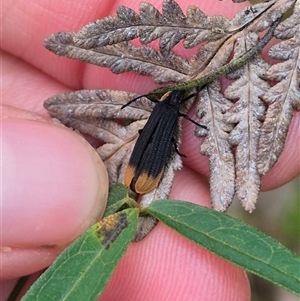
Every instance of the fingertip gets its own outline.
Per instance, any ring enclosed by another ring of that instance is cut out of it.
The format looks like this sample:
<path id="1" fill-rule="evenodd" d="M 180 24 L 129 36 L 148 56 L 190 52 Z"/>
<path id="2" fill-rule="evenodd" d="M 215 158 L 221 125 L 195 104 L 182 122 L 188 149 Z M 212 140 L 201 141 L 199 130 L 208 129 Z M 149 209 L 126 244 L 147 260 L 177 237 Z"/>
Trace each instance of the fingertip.
<path id="1" fill-rule="evenodd" d="M 250 301 L 250 286 L 246 273 L 240 268 L 228 262 L 193 243 L 161 223 L 159 223 L 155 229 L 143 240 L 130 246 L 108 285 L 98 301 L 103 300 L 152 300 L 183 300 L 187 301 L 198 300 L 212 301 L 215 300 L 229 300 Z M 129 277 L 124 277 L 124 275 L 132 275 Z"/>
<path id="2" fill-rule="evenodd" d="M 9 242 L 9 246 L 22 242 L 29 245 L 40 244 L 64 244 L 67 239 L 72 240 L 78 232 L 101 216 L 105 208 L 108 190 L 108 181 L 105 166 L 93 148 L 80 136 L 64 127 L 45 122 L 17 119 L 4 119 L 3 124 L 3 168 L 4 182 L 3 197 L 4 215 L 3 227 L 10 229 L 14 225 L 14 235 L 4 235 L 3 242 Z M 28 242 L 25 230 L 31 232 Z M 21 222 L 25 225 L 21 227 L 17 226 Z"/>
<path id="3" fill-rule="evenodd" d="M 13 251 L 23 249 L 44 252 L 44 247 L 48 246 L 54 253 L 52 260 L 56 257 L 55 251 L 70 242 L 83 232 L 91 225 L 101 218 L 106 206 L 108 191 L 108 178 L 105 166 L 96 152 L 83 138 L 74 132 L 62 126 L 43 121 L 13 118 L 4 118 L 2 122 L 3 187 L 2 200 L 2 247 L 9 247 L 2 257 L 3 262 L 13 256 L 15 261 L 19 258 L 22 263 L 22 256 L 14 256 Z M 27 254 L 33 263 L 37 257 Z M 14 274 L 15 278 L 23 274 Z M 5 276 L 5 271 L 1 273 Z"/>

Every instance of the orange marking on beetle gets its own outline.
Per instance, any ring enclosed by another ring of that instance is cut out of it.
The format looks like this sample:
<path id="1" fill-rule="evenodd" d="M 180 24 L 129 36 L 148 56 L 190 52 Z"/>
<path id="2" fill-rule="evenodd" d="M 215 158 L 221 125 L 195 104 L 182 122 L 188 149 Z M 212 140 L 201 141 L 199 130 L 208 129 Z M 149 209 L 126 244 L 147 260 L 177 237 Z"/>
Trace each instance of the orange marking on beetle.
<path id="1" fill-rule="evenodd" d="M 142 173 L 138 178 L 134 185 L 135 192 L 141 194 L 145 194 L 151 191 L 158 186 L 158 184 L 160 181 L 164 170 L 162 170 L 159 175 L 155 178 L 146 174 L 147 173 Z"/>
<path id="2" fill-rule="evenodd" d="M 124 184 L 126 187 L 130 187 L 132 180 L 133 179 L 136 172 L 136 168 L 130 165 L 128 165 L 128 167 L 126 169 L 124 176 Z"/>

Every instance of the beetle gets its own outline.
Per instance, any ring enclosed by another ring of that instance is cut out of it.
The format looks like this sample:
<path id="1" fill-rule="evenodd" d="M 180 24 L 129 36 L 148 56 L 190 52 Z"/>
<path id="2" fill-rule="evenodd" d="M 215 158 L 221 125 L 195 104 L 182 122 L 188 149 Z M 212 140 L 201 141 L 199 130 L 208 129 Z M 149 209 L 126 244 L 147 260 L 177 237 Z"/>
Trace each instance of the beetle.
<path id="1" fill-rule="evenodd" d="M 206 127 L 199 124 L 187 116 L 179 111 L 180 104 L 196 95 L 192 94 L 185 98 L 184 97 L 185 91 L 171 91 L 166 93 L 157 101 L 150 99 L 152 101 L 157 102 L 145 126 L 141 131 L 133 150 L 124 177 L 124 184 L 133 191 L 139 194 L 146 194 L 155 188 L 159 183 L 172 152 L 172 147 L 174 147 L 176 152 L 182 156 L 178 151 L 174 137 L 175 134 L 178 127 L 179 118 L 184 117 L 197 125 L 207 129 Z M 122 107 L 124 107 L 136 100 L 136 98 Z"/>

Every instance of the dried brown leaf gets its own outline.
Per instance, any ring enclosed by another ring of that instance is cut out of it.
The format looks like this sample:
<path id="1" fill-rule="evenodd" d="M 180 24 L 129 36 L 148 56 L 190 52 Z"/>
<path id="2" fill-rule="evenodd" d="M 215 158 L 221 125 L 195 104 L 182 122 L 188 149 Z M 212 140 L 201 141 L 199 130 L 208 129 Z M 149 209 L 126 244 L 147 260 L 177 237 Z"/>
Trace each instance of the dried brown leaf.
<path id="1" fill-rule="evenodd" d="M 200 91 L 199 96 L 200 98 L 197 104 L 196 111 L 196 115 L 201 119 L 201 123 L 205 124 L 208 128 L 207 133 L 203 133 L 200 127 L 196 127 L 196 136 L 203 136 L 203 134 L 207 134 L 205 139 L 201 146 L 200 151 L 203 154 L 209 156 L 210 172 L 210 187 L 212 203 L 214 209 L 220 211 L 225 211 L 231 203 L 234 195 L 235 170 L 234 169 L 234 157 L 231 150 L 231 146 L 228 141 L 228 132 L 232 129 L 232 125 L 224 122 L 223 113 L 228 109 L 231 104 L 220 92 L 220 84 L 216 81 Z"/>
<path id="2" fill-rule="evenodd" d="M 110 119 L 111 118 L 129 118 L 135 120 L 144 119 L 148 118 L 153 108 L 154 104 L 144 97 L 139 98 L 130 105 L 136 110 L 133 110 L 127 107 L 121 110 L 121 107 L 129 101 L 138 96 L 137 94 L 123 91 L 103 90 L 80 90 L 75 92 L 70 92 L 58 94 L 51 97 L 45 101 L 44 106 L 53 117 L 62 116 L 78 118 L 83 118 L 89 116 L 89 118 L 98 121 L 102 118 Z"/>
<path id="3" fill-rule="evenodd" d="M 117 7 L 117 16 L 97 20 L 85 26 L 75 35 L 74 40 L 75 44 L 80 47 L 86 49 L 90 49 L 102 46 L 110 45 L 139 38 L 141 43 L 146 44 L 160 38 L 160 47 L 161 51 L 170 51 L 180 40 L 184 39 L 184 44 L 186 48 L 191 48 L 205 40 L 219 39 L 224 34 L 229 24 L 226 18 L 219 16 L 208 17 L 198 8 L 194 6 L 189 7 L 187 11 L 187 16 L 185 16 L 180 7 L 174 0 L 164 0 L 162 14 L 150 3 L 142 2 L 139 8 L 139 15 L 129 8 L 124 6 Z"/>
<path id="4" fill-rule="evenodd" d="M 171 81 L 183 81 L 190 78 L 185 75 L 189 73 L 189 63 L 184 59 L 177 56 L 172 52 L 161 53 L 148 46 L 136 47 L 128 42 L 124 42 L 114 45 L 94 48 L 90 50 L 86 50 L 79 47 L 74 43 L 74 35 L 71 33 L 66 33 L 62 32 L 49 36 L 44 43 L 46 48 L 58 55 L 104 67 L 108 67 L 112 72 L 117 74 L 130 71 L 143 75 L 152 75 L 154 79 L 157 83 L 161 83 Z"/>
<path id="5" fill-rule="evenodd" d="M 257 157 L 259 134 L 262 121 L 264 117 L 265 109 L 264 103 L 262 102 L 261 97 L 269 88 L 269 84 L 262 79 L 269 65 L 259 57 L 257 57 L 233 74 L 231 74 L 231 77 L 239 78 L 229 86 L 224 93 L 227 98 L 233 100 L 237 100 L 225 114 L 224 116 L 228 122 L 237 124 L 231 132 L 229 136 L 229 142 L 236 147 L 235 158 L 236 156 L 236 196 L 247 211 L 252 212 L 255 208 L 257 198 L 260 188 L 260 176 L 257 169 Z M 252 33 L 243 39 L 241 37 L 235 47 L 235 55 L 239 55 L 239 53 L 243 53 L 257 43 L 258 37 L 256 34 Z"/>
<path id="6" fill-rule="evenodd" d="M 116 17 L 109 17 L 90 23 L 76 33 L 60 33 L 50 36 L 45 42 L 45 46 L 56 54 L 109 68 L 114 73 L 120 73 L 130 71 L 143 75 L 152 75 L 156 83 L 172 82 L 180 82 L 200 77 L 212 71 L 211 61 L 219 62 L 219 64 L 213 63 L 216 68 L 223 64 L 228 59 L 226 49 L 231 46 L 238 37 L 245 35 L 249 30 L 262 31 L 293 4 L 293 0 L 278 0 L 286 2 L 290 5 L 284 3 L 279 6 L 273 1 L 269 3 L 258 4 L 245 9 L 230 22 L 222 16 L 206 16 L 197 6 L 189 6 L 186 18 L 177 3 L 172 0 L 164 0 L 162 15 L 150 3 L 140 3 L 140 16 L 132 10 L 123 6 L 118 9 Z M 185 47 L 190 48 L 200 43 L 208 41 L 189 62 L 173 53 L 171 49 L 182 39 Z M 137 47 L 128 42 L 139 37 L 142 43 L 149 43 L 156 39 L 160 38 L 160 48 L 159 52 L 148 46 Z M 240 30 L 247 25 L 246 29 Z"/>
<path id="7" fill-rule="evenodd" d="M 219 15 L 209 16 L 205 15 L 198 7 L 194 6 L 189 6 L 187 12 L 187 19 L 186 24 L 195 30 L 188 32 L 183 43 L 184 47 L 189 48 L 195 47 L 197 45 L 205 41 L 214 41 L 218 40 L 227 35 L 229 24 L 229 20 L 224 17 Z"/>
<path id="8" fill-rule="evenodd" d="M 281 38 L 285 37 L 289 39 L 275 45 L 270 49 L 269 54 L 271 57 L 286 61 L 274 65 L 270 67 L 266 75 L 269 80 L 279 82 L 268 90 L 262 98 L 268 104 L 268 108 L 265 121 L 262 127 L 259 143 L 258 162 L 258 166 L 260 174 L 265 174 L 273 167 L 282 151 L 285 143 L 286 138 L 293 114 L 293 109 L 300 110 L 300 18 L 300 4 L 295 5 L 295 14 L 280 24 L 276 32 L 276 36 Z"/>

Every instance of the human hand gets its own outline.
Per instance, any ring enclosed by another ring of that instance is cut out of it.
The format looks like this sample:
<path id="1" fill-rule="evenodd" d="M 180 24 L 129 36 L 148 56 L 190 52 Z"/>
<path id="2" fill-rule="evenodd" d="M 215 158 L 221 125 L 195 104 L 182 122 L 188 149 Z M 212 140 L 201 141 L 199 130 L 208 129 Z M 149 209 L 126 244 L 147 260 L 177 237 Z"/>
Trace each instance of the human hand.
<path id="1" fill-rule="evenodd" d="M 43 47 L 43 39 L 55 32 L 77 30 L 92 20 L 113 14 L 117 6 L 121 4 L 137 10 L 138 0 L 133 3 L 90 0 L 71 2 L 52 1 L 21 3 L 3 0 L 3 31 L 2 48 L 7 52 L 3 54 L 3 103 L 32 112 L 28 113 L 9 108 L 5 111 L 3 123 L 3 143 L 15 148 L 4 153 L 3 183 L 9 183 L 9 207 L 3 207 L 2 245 L 12 247 L 11 251 L 2 252 L 2 264 L 6 274 L 2 273 L 3 278 L 14 278 L 43 268 L 52 261 L 62 248 L 87 227 L 86 220 L 92 223 L 91 214 L 99 202 L 99 195 L 104 193 L 104 184 L 99 186 L 105 177 L 98 158 L 87 143 L 78 135 L 51 122 L 42 106 L 43 101 L 52 95 L 71 89 L 106 88 L 145 93 L 154 87 L 150 78 L 138 76 L 131 73 L 115 75 L 106 69 L 55 56 Z M 242 270 L 188 241 L 160 223 L 143 241 L 131 245 L 118 267 L 100 300 L 241 300 L 249 300 L 250 292 L 247 277 Z M 171 197 L 209 206 L 210 202 L 207 180 L 198 174 L 208 174 L 206 157 L 199 162 L 199 141 L 193 137 L 192 125 L 184 121 L 183 143 L 181 152 L 187 155 L 184 169 L 176 174 Z M 299 114 L 297 114 L 289 133 L 287 145 L 274 169 L 264 178 L 262 188 L 268 190 L 283 185 L 299 173 L 298 155 L 299 127 Z M 215 1 L 215 8 L 210 1 L 196 4 L 209 14 L 230 12 L 227 16 L 232 17 L 235 12 L 229 3 Z M 53 172 L 38 169 L 40 161 L 57 165 Z M 21 171 L 17 177 L 9 178 L 14 166 L 21 167 L 23 171 L 28 170 L 25 178 Z M 24 152 L 31 139 L 35 139 L 33 144 L 40 147 L 34 151 Z M 37 121 L 34 112 L 45 116 L 45 121 Z M 37 246 L 54 244 L 59 247 L 45 249 Z M 14 140 L 8 140 L 5 133 L 14 133 Z M 188 5 L 183 1 L 178 1 L 184 11 Z M 159 8 L 162 1 L 149 1 Z M 28 131 L 28 118 L 35 120 Z M 47 185 L 43 188 L 38 181 L 41 177 Z M 43 222 L 43 232 L 35 230 Z M 2 205 L 7 206 L 5 198 Z M 83 186 L 83 179 L 88 179 Z M 71 167 L 73 172 L 67 172 Z M 36 177 L 29 177 L 31 173 Z"/>

